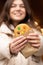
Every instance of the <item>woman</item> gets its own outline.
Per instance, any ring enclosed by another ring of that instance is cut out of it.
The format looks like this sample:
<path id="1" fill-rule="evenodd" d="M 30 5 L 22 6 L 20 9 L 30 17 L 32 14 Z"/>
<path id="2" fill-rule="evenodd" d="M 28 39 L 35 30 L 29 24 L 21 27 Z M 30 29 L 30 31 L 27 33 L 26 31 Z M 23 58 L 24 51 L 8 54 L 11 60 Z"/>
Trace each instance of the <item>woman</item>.
<path id="1" fill-rule="evenodd" d="M 43 44 L 42 39 L 43 39 L 40 33 L 37 32 L 37 33 L 30 33 L 27 37 L 26 39 L 24 36 L 22 36 L 12 39 L 14 38 L 11 36 L 13 33 L 14 27 L 16 27 L 16 25 L 23 22 L 24 23 L 28 23 L 28 18 L 30 21 L 31 17 L 31 15 L 30 17 L 31 13 L 29 7 L 26 6 L 28 6 L 28 2 L 25 2 L 28 0 L 7 0 L 4 7 L 0 20 L 0 65 L 32 65 L 30 64 L 35 65 L 42 65 L 42 61 L 41 61 L 40 57 L 43 53 L 42 48 L 43 50 L 43 46 L 42 42 Z M 22 48 L 23 49 L 24 48 L 26 43 L 27 43 L 28 40 L 30 44 L 31 43 L 32 46 L 40 49 L 38 51 L 36 54 L 34 54 L 26 59 L 20 52 Z M 34 31 L 36 32 L 36 30 Z"/>

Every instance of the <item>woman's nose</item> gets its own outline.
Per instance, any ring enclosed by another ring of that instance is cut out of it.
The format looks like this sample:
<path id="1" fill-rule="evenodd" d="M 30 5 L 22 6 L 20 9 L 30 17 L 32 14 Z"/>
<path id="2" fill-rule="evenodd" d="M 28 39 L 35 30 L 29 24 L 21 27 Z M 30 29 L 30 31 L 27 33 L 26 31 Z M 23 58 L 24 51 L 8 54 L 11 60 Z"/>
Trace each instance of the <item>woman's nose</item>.
<path id="1" fill-rule="evenodd" d="M 18 7 L 15 9 L 20 10 L 20 6 L 16 6 Z"/>

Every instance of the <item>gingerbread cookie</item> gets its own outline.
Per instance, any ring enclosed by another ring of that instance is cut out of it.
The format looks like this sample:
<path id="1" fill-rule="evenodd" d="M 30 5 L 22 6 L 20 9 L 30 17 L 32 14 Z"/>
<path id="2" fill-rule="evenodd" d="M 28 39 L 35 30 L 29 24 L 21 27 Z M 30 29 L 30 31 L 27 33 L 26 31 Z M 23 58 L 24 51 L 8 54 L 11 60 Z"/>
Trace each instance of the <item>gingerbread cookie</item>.
<path id="1" fill-rule="evenodd" d="M 32 30 L 32 28 L 26 24 L 22 23 L 24 24 L 21 24 L 17 25 L 15 29 L 14 30 L 15 37 L 22 35 L 27 36 L 27 34 L 29 34 Z M 31 43 L 26 43 L 26 47 L 21 50 L 21 52 L 26 58 L 31 55 L 38 51 L 38 49 L 34 48 L 29 44 Z"/>
<path id="2" fill-rule="evenodd" d="M 14 30 L 15 37 L 16 36 L 18 36 L 23 35 L 29 32 L 30 29 L 31 31 L 31 28 L 26 24 L 19 24 L 19 26 L 18 24 Z"/>

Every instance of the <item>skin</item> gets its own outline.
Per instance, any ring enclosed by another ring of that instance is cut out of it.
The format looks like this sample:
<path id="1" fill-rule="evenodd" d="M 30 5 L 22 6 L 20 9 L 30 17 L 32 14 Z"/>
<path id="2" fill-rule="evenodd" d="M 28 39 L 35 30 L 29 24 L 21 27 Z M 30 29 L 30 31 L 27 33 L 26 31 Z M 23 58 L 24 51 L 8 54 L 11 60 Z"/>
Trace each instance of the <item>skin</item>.
<path id="1" fill-rule="evenodd" d="M 16 55 L 19 51 L 25 47 L 25 43 L 27 43 L 26 37 L 22 36 L 16 38 L 11 42 L 10 47 L 11 53 L 13 53 L 14 54 L 15 53 Z"/>
<path id="2" fill-rule="evenodd" d="M 40 46 L 40 39 L 38 34 L 36 33 L 32 33 L 32 32 L 28 34 L 27 38 L 23 36 L 20 36 L 16 38 L 14 38 L 10 44 L 10 47 L 9 45 L 11 53 L 16 54 L 18 54 L 19 51 L 22 51 L 20 50 L 24 48 L 26 43 L 29 42 L 31 45 L 32 46 L 36 48 L 39 48 Z M 22 0 L 14 0 L 10 9 L 10 16 L 13 21 L 14 26 L 16 26 L 18 23 L 19 22 L 24 19 L 26 15 L 26 11 Z M 14 23 L 14 21 L 15 21 L 15 22 Z"/>
<path id="3" fill-rule="evenodd" d="M 31 45 L 32 46 L 36 48 L 39 48 L 40 46 L 40 39 L 38 34 L 34 33 L 30 33 L 27 37 L 28 41 Z"/>
<path id="4" fill-rule="evenodd" d="M 10 17 L 13 21 L 14 26 L 18 24 L 18 22 L 19 22 L 25 18 L 26 14 L 26 12 L 24 4 L 22 1 L 23 0 L 14 0 L 10 9 Z M 14 23 L 14 21 L 15 21 L 15 22 Z"/>

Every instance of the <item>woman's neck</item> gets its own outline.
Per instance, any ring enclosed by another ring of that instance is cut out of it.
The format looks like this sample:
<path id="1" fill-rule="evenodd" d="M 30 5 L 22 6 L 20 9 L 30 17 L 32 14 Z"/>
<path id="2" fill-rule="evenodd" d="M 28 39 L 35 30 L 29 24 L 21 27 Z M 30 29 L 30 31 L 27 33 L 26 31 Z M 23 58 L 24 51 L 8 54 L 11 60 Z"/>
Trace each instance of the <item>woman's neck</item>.
<path id="1" fill-rule="evenodd" d="M 16 27 L 20 21 L 16 21 L 14 22 L 13 20 L 13 26 Z"/>

